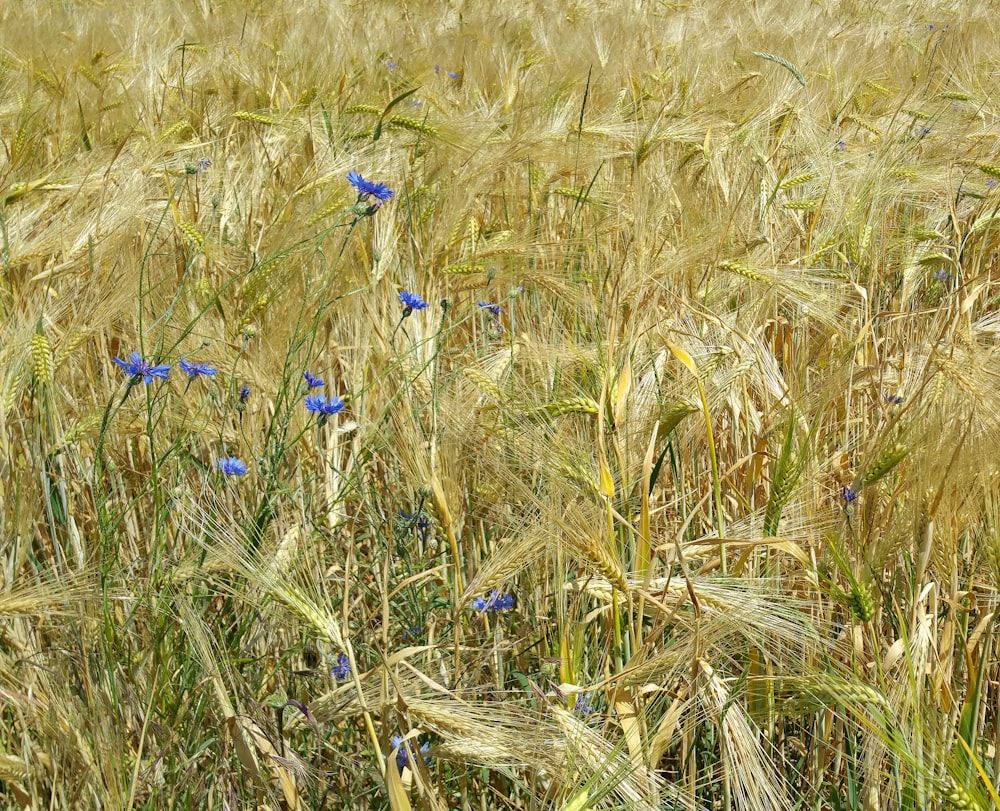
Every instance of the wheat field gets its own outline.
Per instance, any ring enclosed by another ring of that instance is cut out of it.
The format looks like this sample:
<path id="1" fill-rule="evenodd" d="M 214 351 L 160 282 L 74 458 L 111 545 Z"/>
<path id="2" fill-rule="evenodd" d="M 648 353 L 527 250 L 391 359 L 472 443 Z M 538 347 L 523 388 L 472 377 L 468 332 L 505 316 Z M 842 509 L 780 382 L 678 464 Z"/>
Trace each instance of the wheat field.
<path id="1" fill-rule="evenodd" d="M 399 2 L 160 0 L 151 4 L 34 0 L 0 3 L 0 800 L 6 809 L 444 809 L 764 811 L 984 811 L 998 807 L 1000 473 L 1000 6 L 989 2 L 651 2 Z"/>

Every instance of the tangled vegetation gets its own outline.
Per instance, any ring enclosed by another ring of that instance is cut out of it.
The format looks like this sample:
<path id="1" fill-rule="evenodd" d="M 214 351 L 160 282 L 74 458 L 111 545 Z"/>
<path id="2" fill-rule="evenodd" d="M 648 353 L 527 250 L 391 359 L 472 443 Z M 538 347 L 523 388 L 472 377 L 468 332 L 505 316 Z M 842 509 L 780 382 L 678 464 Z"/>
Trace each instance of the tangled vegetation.
<path id="1" fill-rule="evenodd" d="M 996 13 L 990 2 L 619 2 L 478 3 L 165 0 L 147 4 L 39 0 L 0 7 L 0 795 L 7 808 L 488 809 L 960 810 L 997 808 L 1000 538 L 1000 113 Z"/>

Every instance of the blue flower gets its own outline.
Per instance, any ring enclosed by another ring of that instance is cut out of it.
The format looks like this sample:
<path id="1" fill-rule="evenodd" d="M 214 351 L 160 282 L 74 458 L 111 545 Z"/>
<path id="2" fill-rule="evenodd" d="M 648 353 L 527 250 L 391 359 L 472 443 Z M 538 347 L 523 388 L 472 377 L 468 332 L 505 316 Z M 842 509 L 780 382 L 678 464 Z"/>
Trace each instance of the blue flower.
<path id="1" fill-rule="evenodd" d="M 408 527 L 415 526 L 420 532 L 421 540 L 426 541 L 431 527 L 431 522 L 429 518 L 423 511 L 413 514 L 409 514 L 400 508 L 399 514 L 402 519 L 407 522 Z"/>
<path id="2" fill-rule="evenodd" d="M 366 180 L 357 171 L 353 170 L 348 173 L 347 178 L 350 183 L 358 190 L 359 195 L 359 199 L 364 199 L 369 196 L 373 196 L 378 200 L 382 202 L 388 201 L 394 196 L 394 192 L 390 189 L 385 184 Z"/>
<path id="3" fill-rule="evenodd" d="M 247 401 L 251 392 L 250 387 L 246 386 L 242 386 L 239 392 L 239 400 L 241 404 L 246 404 Z"/>
<path id="4" fill-rule="evenodd" d="M 578 693 L 576 697 L 573 712 L 579 716 L 586 717 L 595 711 L 584 693 Z"/>
<path id="5" fill-rule="evenodd" d="M 351 669 L 349 660 L 346 654 L 340 654 L 336 662 L 331 669 L 332 676 L 338 681 L 344 681 L 351 675 Z"/>
<path id="6" fill-rule="evenodd" d="M 449 71 L 448 70 L 447 74 L 450 78 L 456 80 L 461 78 L 462 74 L 457 72 Z"/>
<path id="7" fill-rule="evenodd" d="M 339 414 L 344 408 L 345 404 L 339 397 L 333 396 L 328 399 L 322 395 L 312 395 L 306 397 L 304 401 L 308 411 L 319 414 L 323 417 Z"/>
<path id="8" fill-rule="evenodd" d="M 218 471 L 227 476 L 243 476 L 247 474 L 248 470 L 247 465 L 240 459 L 233 457 L 223 457 L 216 460 L 216 467 Z"/>
<path id="9" fill-rule="evenodd" d="M 409 741 L 404 741 L 401 736 L 392 736 L 391 741 L 391 749 L 398 749 L 396 756 L 397 767 L 402 771 L 410 762 Z M 429 760 L 427 754 L 429 751 L 429 742 L 425 742 L 419 747 L 419 751 L 423 757 L 426 764 Z"/>
<path id="10" fill-rule="evenodd" d="M 485 310 L 495 317 L 500 317 L 503 312 L 501 307 L 497 304 L 484 301 L 480 301 L 476 303 L 481 309 Z"/>
<path id="11" fill-rule="evenodd" d="M 941 282 L 945 282 L 949 281 L 951 277 L 951 273 L 942 267 L 933 274 L 933 278 Z"/>
<path id="12" fill-rule="evenodd" d="M 841 490 L 840 496 L 843 502 L 848 505 L 854 503 L 858 498 L 858 492 L 847 486 L 843 486 Z"/>
<path id="13" fill-rule="evenodd" d="M 316 388 L 321 387 L 326 383 L 323 379 L 312 375 L 309 371 L 305 371 L 303 376 L 310 388 Z"/>
<path id="14" fill-rule="evenodd" d="M 399 300 L 404 306 L 404 311 L 412 311 L 425 309 L 428 305 L 426 301 L 418 294 L 405 291 L 399 293 Z"/>
<path id="15" fill-rule="evenodd" d="M 425 513 L 421 511 L 415 514 L 409 514 L 400 508 L 399 513 L 400 517 L 405 521 L 415 523 L 416 526 L 421 529 L 425 529 L 430 527 L 430 520 Z"/>
<path id="16" fill-rule="evenodd" d="M 201 376 L 214 376 L 218 373 L 216 368 L 207 363 L 193 362 L 189 362 L 181 358 L 178 364 L 182 370 L 188 374 L 190 378 L 195 378 Z"/>
<path id="17" fill-rule="evenodd" d="M 169 379 L 169 371 L 172 365 L 156 365 L 143 359 L 139 352 L 131 352 L 129 362 L 117 357 L 113 358 L 113 362 L 129 375 L 135 378 L 141 376 L 146 384 L 152 383 L 154 377 L 165 380 Z"/>
<path id="18" fill-rule="evenodd" d="M 394 71 L 398 69 L 398 62 L 391 60 L 386 61 L 386 66 L 390 71 Z"/>
<path id="19" fill-rule="evenodd" d="M 476 611 L 493 613 L 512 609 L 516 600 L 513 595 L 504 595 L 497 589 L 492 589 L 486 598 L 478 597 L 472 601 L 472 606 Z"/>
<path id="20" fill-rule="evenodd" d="M 884 399 L 888 404 L 893 405 L 897 405 L 903 403 L 903 397 L 899 395 L 895 394 L 888 393 L 884 395 Z"/>

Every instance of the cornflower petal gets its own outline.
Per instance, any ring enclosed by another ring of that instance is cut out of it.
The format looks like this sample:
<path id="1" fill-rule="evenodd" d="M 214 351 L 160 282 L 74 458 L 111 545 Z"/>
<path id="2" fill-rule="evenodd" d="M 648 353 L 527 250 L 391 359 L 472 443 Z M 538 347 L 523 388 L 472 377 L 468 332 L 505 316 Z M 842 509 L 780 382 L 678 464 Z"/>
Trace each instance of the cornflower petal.
<path id="1" fill-rule="evenodd" d="M 407 291 L 401 291 L 399 295 L 399 299 L 404 308 L 413 311 L 425 309 L 428 305 L 426 301 L 418 294 Z"/>
<path id="2" fill-rule="evenodd" d="M 346 654 L 340 654 L 336 662 L 331 668 L 331 672 L 334 678 L 338 681 L 344 681 L 351 675 L 351 669 L 349 660 Z"/>
<path id="3" fill-rule="evenodd" d="M 340 413 L 345 406 L 344 402 L 339 397 L 333 396 L 328 399 L 322 395 L 311 395 L 306 397 L 304 401 L 307 410 L 311 412 L 326 416 L 334 415 Z"/>
<path id="4" fill-rule="evenodd" d="M 373 195 L 379 202 L 385 202 L 393 198 L 394 192 L 386 185 L 382 183 L 367 180 L 355 170 L 351 170 L 346 177 L 350 183 L 358 192 L 360 198 L 366 198 Z"/>
<path id="5" fill-rule="evenodd" d="M 502 315 L 503 311 L 500 305 L 493 303 L 484 301 L 480 301 L 476 303 L 480 308 L 488 312 L 495 317 L 499 317 Z"/>
<path id="6" fill-rule="evenodd" d="M 233 457 L 221 457 L 216 462 L 216 467 L 219 472 L 228 476 L 243 476 L 247 474 L 248 470 L 247 465 L 240 459 Z"/>
<path id="7" fill-rule="evenodd" d="M 189 362 L 182 357 L 178 364 L 183 371 L 187 373 L 191 379 L 201 376 L 215 376 L 217 373 L 217 369 L 209 364 L 202 362 Z"/>
<path id="8" fill-rule="evenodd" d="M 127 374 L 134 378 L 141 377 L 148 386 L 155 378 L 168 380 L 171 364 L 157 365 L 145 360 L 138 352 L 131 352 L 129 356 L 130 360 L 126 361 L 118 357 L 113 357 L 113 362 L 117 365 Z"/>

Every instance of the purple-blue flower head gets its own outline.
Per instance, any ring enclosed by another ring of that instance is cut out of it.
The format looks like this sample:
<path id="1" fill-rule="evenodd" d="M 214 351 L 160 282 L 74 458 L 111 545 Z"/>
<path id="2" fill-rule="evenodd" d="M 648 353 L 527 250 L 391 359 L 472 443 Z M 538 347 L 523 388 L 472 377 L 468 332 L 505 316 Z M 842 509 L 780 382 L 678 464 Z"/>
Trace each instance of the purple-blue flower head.
<path id="1" fill-rule="evenodd" d="M 356 188 L 359 194 L 359 198 L 364 199 L 370 196 L 374 196 L 379 202 L 385 202 L 393 198 L 394 192 L 387 185 L 378 182 L 368 181 L 356 171 L 352 170 L 347 176 L 348 181 Z"/>
<path id="2" fill-rule="evenodd" d="M 239 400 L 241 404 L 246 404 L 247 401 L 251 392 L 250 387 L 246 386 L 242 386 L 239 392 Z"/>
<path id="3" fill-rule="evenodd" d="M 346 654 L 340 654 L 336 662 L 331 669 L 331 674 L 338 682 L 347 680 L 351 673 L 351 669 L 349 660 Z"/>
<path id="4" fill-rule="evenodd" d="M 304 378 L 310 388 L 315 388 L 322 387 L 326 382 L 321 378 L 313 375 L 308 371 L 304 371 Z"/>
<path id="5" fill-rule="evenodd" d="M 476 611 L 492 613 L 509 610 L 514 607 L 515 599 L 513 595 L 504 595 L 498 589 L 494 589 L 485 597 L 477 597 L 472 602 L 472 606 Z"/>
<path id="6" fill-rule="evenodd" d="M 402 771 L 404 767 L 410 764 L 410 755 L 408 747 L 411 745 L 410 741 L 406 741 L 400 736 L 392 736 L 391 741 L 391 749 L 398 749 L 396 756 L 397 767 Z M 419 750 L 424 759 L 425 763 L 428 763 L 429 741 L 420 745 Z"/>
<path id="7" fill-rule="evenodd" d="M 399 511 L 399 516 L 405 521 L 414 523 L 418 528 L 423 529 L 429 528 L 431 524 L 430 520 L 426 514 L 422 511 L 415 514 L 410 514 L 401 509 Z"/>
<path id="8" fill-rule="evenodd" d="M 201 376 L 215 376 L 217 373 L 217 369 L 209 364 L 201 362 L 189 362 L 181 358 L 178 364 L 182 370 L 188 374 L 191 379 Z"/>
<path id="9" fill-rule="evenodd" d="M 502 308 L 497 304 L 484 301 L 480 301 L 476 303 L 480 308 L 490 313 L 494 317 L 500 317 L 503 312 Z"/>
<path id="10" fill-rule="evenodd" d="M 118 357 L 113 358 L 113 362 L 117 365 L 127 374 L 134 378 L 141 376 L 146 384 L 152 383 L 154 377 L 165 380 L 169 379 L 169 371 L 172 365 L 155 365 L 151 362 L 147 361 L 137 352 L 133 352 L 129 356 L 130 360 L 126 361 Z"/>
<path id="11" fill-rule="evenodd" d="M 582 693 L 578 693 L 575 700 L 574 707 L 574 713 L 580 716 L 585 717 L 589 715 L 594 711 L 592 705 L 587 698 L 586 694 Z"/>
<path id="12" fill-rule="evenodd" d="M 405 310 L 412 311 L 423 310 L 428 306 L 427 302 L 418 294 L 407 291 L 401 291 L 399 295 L 399 299 Z"/>
<path id="13" fill-rule="evenodd" d="M 240 459 L 233 457 L 221 457 L 216 462 L 216 467 L 218 471 L 227 476 L 243 476 L 247 474 L 248 470 L 247 465 Z"/>
<path id="14" fill-rule="evenodd" d="M 344 401 L 335 396 L 328 398 L 322 395 L 312 395 L 306 397 L 304 401 L 308 411 L 324 416 L 329 416 L 339 414 L 345 407 Z"/>
<path id="15" fill-rule="evenodd" d="M 858 498 L 858 492 L 847 486 L 842 486 L 840 497 L 845 504 L 853 504 Z"/>

